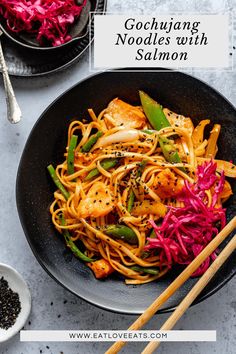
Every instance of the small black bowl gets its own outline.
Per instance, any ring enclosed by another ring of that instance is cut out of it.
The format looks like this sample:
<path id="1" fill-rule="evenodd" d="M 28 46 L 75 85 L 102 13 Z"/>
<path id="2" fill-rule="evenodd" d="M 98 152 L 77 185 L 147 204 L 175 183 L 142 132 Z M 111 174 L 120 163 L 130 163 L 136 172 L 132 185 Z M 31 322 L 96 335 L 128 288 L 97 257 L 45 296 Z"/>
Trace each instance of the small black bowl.
<path id="1" fill-rule="evenodd" d="M 192 117 L 196 125 L 201 119 L 211 118 L 211 125 L 217 122 L 223 125 L 218 145 L 219 149 L 218 158 L 230 160 L 235 158 L 236 154 L 235 138 L 236 134 L 236 110 L 222 95 L 206 84 L 193 77 L 176 71 L 162 70 L 162 72 L 131 72 L 127 71 L 105 72 L 94 75 L 80 82 L 62 95 L 49 106 L 42 114 L 34 126 L 26 144 L 19 166 L 16 187 L 17 206 L 21 222 L 28 241 L 37 260 L 49 274 L 62 285 L 73 293 L 93 304 L 109 310 L 130 314 L 141 314 L 153 301 L 175 278 L 181 270 L 176 268 L 159 281 L 138 286 L 126 286 L 120 276 L 115 274 L 103 281 L 95 279 L 90 269 L 75 257 L 67 250 L 63 241 L 59 234 L 53 227 L 49 210 L 49 206 L 53 199 L 54 186 L 48 175 L 46 168 L 51 162 L 54 166 L 63 161 L 68 127 L 72 120 L 88 117 L 87 109 L 92 107 L 97 114 L 108 105 L 110 100 L 118 96 L 122 99 L 132 104 L 139 104 L 138 90 L 142 89 L 165 106 L 181 114 Z M 203 300 L 221 288 L 236 273 L 236 258 L 233 254 L 226 262 L 198 298 L 196 302 Z M 189 279 L 178 292 L 171 297 L 163 307 L 162 312 L 174 309 L 195 283 L 197 279 Z M 227 219 L 231 219 L 236 213 L 236 184 L 232 183 L 235 193 L 227 203 Z"/>
<path id="2" fill-rule="evenodd" d="M 7 28 L 6 21 L 1 15 L 0 17 L 0 28 L 8 38 L 18 45 L 25 48 L 33 50 L 48 51 L 57 50 L 65 47 L 71 45 L 69 44 L 75 43 L 81 40 L 88 34 L 89 30 L 89 12 L 96 12 L 98 1 L 96 0 L 87 0 L 85 7 L 82 10 L 80 15 L 77 20 L 73 23 L 69 32 L 72 38 L 71 40 L 61 45 L 57 46 L 42 46 L 36 41 L 35 37 L 26 33 L 13 33 Z"/>

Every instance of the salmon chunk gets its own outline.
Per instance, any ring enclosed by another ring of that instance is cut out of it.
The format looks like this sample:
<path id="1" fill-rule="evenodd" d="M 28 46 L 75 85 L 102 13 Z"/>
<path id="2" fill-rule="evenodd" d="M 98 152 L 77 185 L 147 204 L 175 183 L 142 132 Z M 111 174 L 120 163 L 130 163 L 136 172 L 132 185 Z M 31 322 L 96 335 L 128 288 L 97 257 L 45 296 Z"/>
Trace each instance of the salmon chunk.
<path id="1" fill-rule="evenodd" d="M 112 120 L 113 123 L 117 126 L 124 126 L 125 128 L 140 129 L 147 123 L 146 118 L 141 108 L 133 106 L 119 99 L 120 98 L 114 98 L 109 104 L 106 110 L 106 112 L 104 116 Z"/>
<path id="2" fill-rule="evenodd" d="M 160 217 L 164 217 L 167 211 L 167 207 L 163 204 L 161 202 L 146 200 L 142 201 L 144 202 L 138 202 L 134 203 L 134 206 L 132 210 L 132 214 L 135 215 L 139 216 L 147 214 L 151 214 L 156 215 Z"/>
<path id="3" fill-rule="evenodd" d="M 92 270 L 93 271 L 96 278 L 99 279 L 107 277 L 109 275 L 114 272 L 114 270 L 108 261 L 102 258 L 103 259 L 98 260 L 94 262 L 88 263 L 87 264 Z"/>
<path id="4" fill-rule="evenodd" d="M 104 183 L 100 182 L 95 182 L 89 190 L 88 193 L 85 198 L 82 199 L 79 204 L 78 209 L 78 213 L 81 218 L 93 217 L 95 218 L 107 215 L 113 208 L 112 198 L 109 190 Z"/>
<path id="5" fill-rule="evenodd" d="M 162 199 L 163 199 L 176 196 L 182 189 L 184 184 L 183 179 L 178 176 L 178 177 L 168 168 L 166 168 L 157 175 L 156 177 L 152 188 L 158 196 Z"/>
<path id="6" fill-rule="evenodd" d="M 194 126 L 191 119 L 182 115 L 179 115 L 173 112 L 166 108 L 164 108 L 163 111 L 165 115 L 169 122 L 170 122 L 171 126 L 176 127 L 183 128 L 187 129 L 190 136 L 192 135 L 194 128 Z"/>

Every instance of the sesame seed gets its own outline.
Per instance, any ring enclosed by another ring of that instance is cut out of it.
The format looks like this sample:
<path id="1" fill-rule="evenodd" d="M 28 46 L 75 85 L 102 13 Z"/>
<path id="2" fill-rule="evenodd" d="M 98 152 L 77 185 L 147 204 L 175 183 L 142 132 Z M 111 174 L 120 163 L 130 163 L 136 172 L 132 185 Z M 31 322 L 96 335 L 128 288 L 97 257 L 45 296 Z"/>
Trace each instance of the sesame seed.
<path id="1" fill-rule="evenodd" d="M 21 305 L 18 293 L 14 292 L 13 291 L 9 286 L 7 281 L 2 277 L 1 276 L 0 283 L 0 310 L 1 308 L 0 315 L 0 328 L 7 330 L 9 328 L 13 326 L 21 310 Z"/>

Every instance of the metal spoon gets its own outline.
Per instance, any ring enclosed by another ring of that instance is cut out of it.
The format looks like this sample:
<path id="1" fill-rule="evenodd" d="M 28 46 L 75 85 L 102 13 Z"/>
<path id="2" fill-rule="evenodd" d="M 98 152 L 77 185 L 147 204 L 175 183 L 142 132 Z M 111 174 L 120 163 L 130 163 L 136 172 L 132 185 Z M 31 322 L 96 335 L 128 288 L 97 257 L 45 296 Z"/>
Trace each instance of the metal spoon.
<path id="1" fill-rule="evenodd" d="M 17 123 L 21 120 L 22 114 L 19 106 L 16 100 L 14 92 L 11 83 L 8 73 L 8 71 L 7 66 L 5 61 L 1 44 L 1 40 L 0 42 L 0 63 L 2 70 L 4 84 L 6 97 L 7 107 L 7 116 L 8 120 L 12 123 Z M 0 29 L 0 37 L 3 33 Z"/>

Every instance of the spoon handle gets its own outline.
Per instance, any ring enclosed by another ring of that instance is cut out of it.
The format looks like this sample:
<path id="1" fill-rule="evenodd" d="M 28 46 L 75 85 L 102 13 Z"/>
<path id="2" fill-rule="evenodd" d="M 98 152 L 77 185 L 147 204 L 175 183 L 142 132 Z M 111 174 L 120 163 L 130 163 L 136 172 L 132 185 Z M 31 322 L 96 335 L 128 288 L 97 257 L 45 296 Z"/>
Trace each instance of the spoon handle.
<path id="1" fill-rule="evenodd" d="M 8 73 L 8 71 L 6 63 L 4 57 L 1 42 L 0 40 L 0 63 L 2 70 L 4 84 L 6 97 L 7 107 L 7 116 L 8 120 L 12 123 L 18 123 L 20 120 L 22 115 L 21 112 L 20 108 L 16 100 L 14 92 L 11 83 Z"/>

